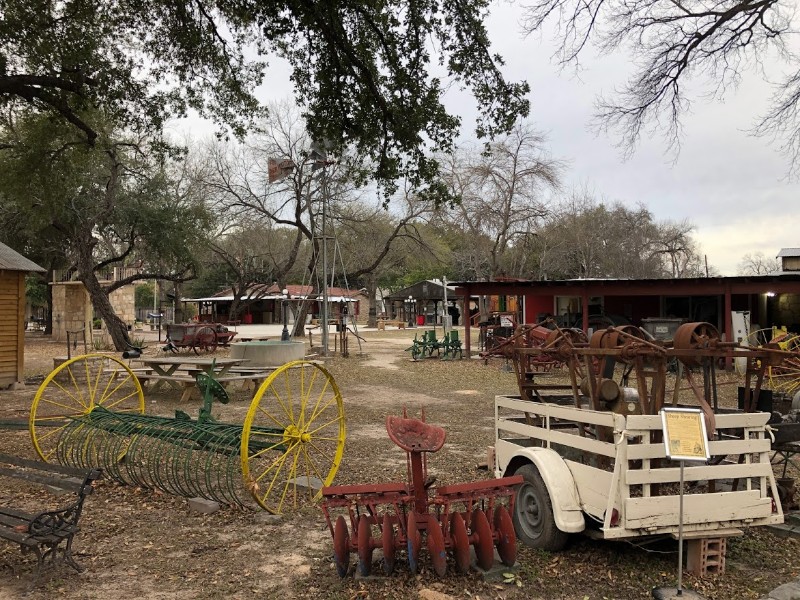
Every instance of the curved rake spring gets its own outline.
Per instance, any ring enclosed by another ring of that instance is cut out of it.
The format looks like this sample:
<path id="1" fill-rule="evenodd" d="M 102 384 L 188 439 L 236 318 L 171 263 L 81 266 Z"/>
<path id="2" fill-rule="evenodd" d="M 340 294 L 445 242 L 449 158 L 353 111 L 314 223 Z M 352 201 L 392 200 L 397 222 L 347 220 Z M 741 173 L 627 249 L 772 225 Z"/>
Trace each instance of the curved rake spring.
<path id="1" fill-rule="evenodd" d="M 120 414 L 101 409 L 96 409 L 87 415 L 77 419 L 61 431 L 56 450 L 58 463 L 79 468 L 102 468 L 107 476 L 123 484 L 144 487 L 186 497 L 200 497 L 231 505 L 246 506 L 252 505 L 250 495 L 243 482 L 240 461 L 241 426 L 140 415 Z"/>

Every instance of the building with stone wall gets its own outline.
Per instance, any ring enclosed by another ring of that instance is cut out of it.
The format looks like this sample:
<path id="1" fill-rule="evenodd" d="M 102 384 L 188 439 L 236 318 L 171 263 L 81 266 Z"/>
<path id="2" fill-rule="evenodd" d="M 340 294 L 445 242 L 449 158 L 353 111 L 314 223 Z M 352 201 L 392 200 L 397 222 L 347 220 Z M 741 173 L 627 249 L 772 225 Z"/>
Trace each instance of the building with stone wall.
<path id="1" fill-rule="evenodd" d="M 777 256 L 777 257 L 781 262 L 781 272 L 800 272 L 800 248 L 782 248 Z"/>
<path id="2" fill-rule="evenodd" d="M 103 338 L 105 334 L 105 328 L 102 324 L 100 330 L 93 330 L 93 321 L 94 311 L 88 291 L 80 281 L 61 281 L 52 283 L 53 293 L 53 339 L 59 341 L 66 341 L 68 331 L 74 332 L 82 330 L 94 334 L 86 336 L 90 351 L 94 346 L 94 338 Z M 132 327 L 135 319 L 135 289 L 132 284 L 118 289 L 110 294 L 109 299 L 115 312 L 124 322 Z M 82 337 L 78 334 L 79 343 L 82 343 Z"/>

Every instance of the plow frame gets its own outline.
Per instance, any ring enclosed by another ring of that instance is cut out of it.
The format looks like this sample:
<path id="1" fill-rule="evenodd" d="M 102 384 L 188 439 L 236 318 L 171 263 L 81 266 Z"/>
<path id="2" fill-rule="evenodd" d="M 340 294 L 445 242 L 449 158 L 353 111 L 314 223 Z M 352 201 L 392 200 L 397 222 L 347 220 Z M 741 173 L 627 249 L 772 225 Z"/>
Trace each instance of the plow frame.
<path id="1" fill-rule="evenodd" d="M 513 565 L 516 559 L 516 540 L 511 515 L 514 504 L 514 486 L 523 481 L 519 476 L 450 485 L 432 488 L 434 480 L 427 475 L 427 454 L 442 449 L 446 435 L 442 428 L 424 423 L 424 411 L 421 419 L 409 419 L 404 408 L 403 417 L 387 416 L 386 429 L 393 442 L 407 453 L 408 482 L 332 486 L 323 488 L 321 507 L 334 544 L 334 553 L 337 571 L 342 578 L 349 572 L 349 555 L 354 552 L 358 557 L 358 571 L 363 577 L 371 573 L 373 549 L 380 548 L 383 552 L 383 569 L 388 576 L 393 571 L 397 550 L 405 548 L 412 573 L 417 572 L 423 532 L 434 571 L 441 577 L 447 570 L 446 550 L 453 552 L 458 572 L 467 573 L 470 565 L 470 547 L 474 545 L 478 564 L 482 569 L 488 569 L 494 561 L 495 545 L 504 564 Z M 339 514 L 334 521 L 331 509 L 343 510 L 347 516 Z M 378 536 L 372 536 L 372 525 L 378 526 Z M 501 501 L 506 499 L 509 509 Z"/>

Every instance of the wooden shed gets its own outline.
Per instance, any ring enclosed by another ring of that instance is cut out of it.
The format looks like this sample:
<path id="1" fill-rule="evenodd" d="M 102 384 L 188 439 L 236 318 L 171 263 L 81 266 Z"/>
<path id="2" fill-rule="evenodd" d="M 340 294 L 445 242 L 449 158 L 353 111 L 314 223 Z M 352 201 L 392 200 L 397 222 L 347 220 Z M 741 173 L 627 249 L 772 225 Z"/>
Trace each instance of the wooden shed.
<path id="1" fill-rule="evenodd" d="M 21 386 L 24 382 L 24 347 L 26 294 L 25 277 L 28 272 L 42 272 L 46 270 L 0 242 L 0 387 Z"/>

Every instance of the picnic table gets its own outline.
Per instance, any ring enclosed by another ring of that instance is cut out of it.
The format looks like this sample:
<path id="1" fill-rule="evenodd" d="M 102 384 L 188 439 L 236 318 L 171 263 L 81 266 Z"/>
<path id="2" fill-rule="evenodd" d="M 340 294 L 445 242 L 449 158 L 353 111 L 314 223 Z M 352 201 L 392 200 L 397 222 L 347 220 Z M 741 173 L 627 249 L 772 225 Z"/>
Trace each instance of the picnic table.
<path id="1" fill-rule="evenodd" d="M 213 374 L 214 378 L 223 383 L 238 379 L 246 379 L 246 374 L 254 378 L 261 374 L 261 370 L 251 373 L 229 375 L 231 369 L 248 361 L 248 359 L 224 358 L 208 358 L 187 356 L 181 357 L 137 358 L 136 362 L 153 371 L 138 375 L 139 379 L 143 381 L 154 381 L 153 387 L 154 391 L 163 385 L 182 391 L 181 401 L 188 400 L 195 386 L 195 378 L 198 373 L 203 372 Z"/>
<path id="2" fill-rule="evenodd" d="M 385 330 L 386 326 L 393 326 L 399 329 L 406 329 L 406 320 L 383 318 L 379 318 L 377 324 L 378 330 Z"/>

